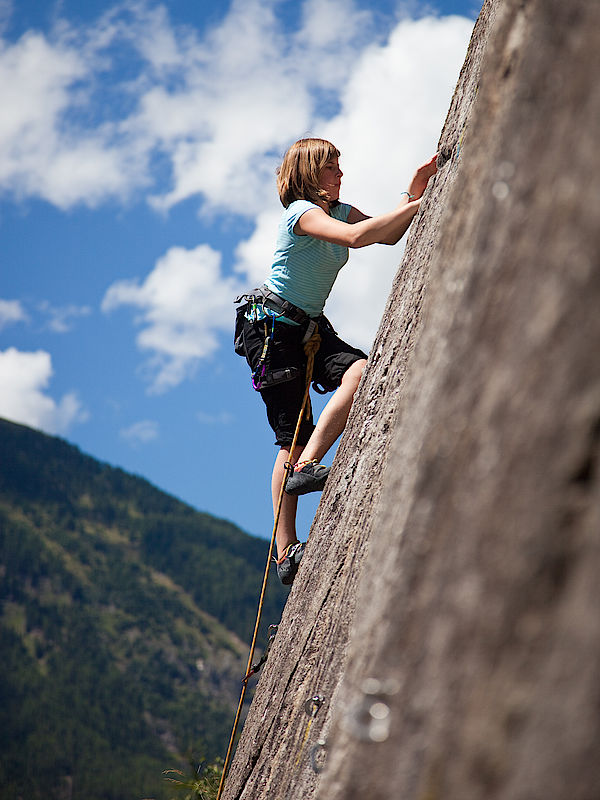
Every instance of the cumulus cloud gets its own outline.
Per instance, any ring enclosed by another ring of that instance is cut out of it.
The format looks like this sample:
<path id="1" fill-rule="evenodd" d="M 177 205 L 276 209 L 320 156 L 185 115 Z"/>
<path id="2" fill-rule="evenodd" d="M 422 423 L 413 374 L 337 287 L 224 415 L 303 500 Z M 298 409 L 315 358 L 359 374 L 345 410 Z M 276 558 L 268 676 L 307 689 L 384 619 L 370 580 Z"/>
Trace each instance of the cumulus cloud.
<path id="1" fill-rule="evenodd" d="M 74 423 L 86 421 L 87 413 L 82 407 L 75 393 L 67 393 L 57 402 L 45 392 L 53 373 L 50 354 L 44 351 L 24 352 L 11 348 L 0 352 L 0 415 L 14 421 L 42 429 L 49 433 L 65 433 Z"/>
<path id="2" fill-rule="evenodd" d="M 341 113 L 324 125 L 324 135 L 336 143 L 342 152 L 343 180 L 343 198 L 370 215 L 386 212 L 397 204 L 400 192 L 406 189 L 416 167 L 434 154 L 472 29 L 472 22 L 462 17 L 453 16 L 442 18 L 429 17 L 418 20 L 404 20 L 397 25 L 385 45 L 367 48 L 344 89 Z M 399 247 L 391 248 L 379 245 L 354 252 L 347 268 L 341 273 L 329 306 L 330 314 L 338 320 L 340 332 L 364 348 L 370 347 L 381 317 L 404 246 L 403 242 Z"/>
<path id="3" fill-rule="evenodd" d="M 0 119 L 0 187 L 20 197 L 38 196 L 64 209 L 80 202 L 93 206 L 109 195 L 125 197 L 134 185 L 147 181 L 141 169 L 145 161 L 127 143 L 118 141 L 114 125 L 106 122 L 91 127 L 76 120 L 78 114 L 90 114 L 91 83 L 100 65 L 94 53 L 87 50 L 84 42 L 76 41 L 64 31 L 50 39 L 40 33 L 28 32 L 16 43 L 0 42 L 0 104 L 4 111 Z"/>
<path id="4" fill-rule="evenodd" d="M 202 194 L 207 207 L 229 207 L 247 214 L 247 202 L 257 203 L 265 166 L 271 171 L 274 156 L 264 156 L 274 145 L 279 151 L 296 128 L 304 126 L 309 116 L 310 96 L 301 82 L 294 88 L 290 57 L 284 58 L 278 70 L 272 68 L 286 50 L 286 42 L 273 11 L 275 0 L 235 1 L 222 22 L 200 35 L 193 28 L 172 25 L 164 6 L 141 2 L 116 4 L 89 26 L 76 28 L 63 19 L 48 33 L 29 31 L 16 42 L 0 40 L 0 102 L 4 111 L 0 124 L 0 188 L 19 197 L 40 197 L 65 210 L 81 202 L 92 207 L 112 196 L 122 200 L 152 183 L 152 156 L 158 156 L 171 165 L 172 187 L 155 193 L 154 205 L 165 209 L 192 195 Z M 130 67 L 125 77 L 119 67 L 128 58 Z"/>
<path id="5" fill-rule="evenodd" d="M 303 4 L 301 25 L 297 30 L 285 31 L 275 12 L 278 5 L 271 0 L 235 0 L 221 25 L 211 31 L 202 44 L 190 50 L 182 87 L 176 93 L 154 87 L 141 99 L 140 114 L 129 123 L 159 136 L 163 147 L 169 145 L 173 166 L 173 189 L 154 198 L 154 206 L 165 209 L 192 195 L 201 194 L 205 208 L 232 210 L 240 214 L 253 215 L 269 202 L 274 168 L 289 141 L 308 128 L 319 104 L 332 105 L 338 87 L 350 68 L 356 52 L 372 33 L 371 14 L 346 0 L 308 0 Z"/>
<path id="6" fill-rule="evenodd" d="M 118 281 L 108 288 L 101 307 L 106 313 L 122 306 L 131 306 L 137 309 L 136 323 L 141 329 L 137 337 L 137 345 L 151 354 L 145 366 L 151 381 L 151 391 L 160 393 L 176 385 L 193 373 L 200 359 L 209 358 L 219 347 L 217 332 L 231 329 L 232 298 L 240 288 L 235 279 L 223 277 L 220 270 L 221 254 L 206 245 L 201 245 L 191 250 L 173 246 L 157 263 L 144 281 L 134 280 Z"/>
<path id="7" fill-rule="evenodd" d="M 14 300 L 8 300 L 0 299 L 0 330 L 9 325 L 19 322 L 24 322 L 28 320 L 28 317 L 20 301 Z"/>
<path id="8" fill-rule="evenodd" d="M 382 20 L 361 0 L 303 0 L 294 26 L 284 22 L 278 0 L 235 0 L 203 30 L 172 23 L 165 5 L 139 0 L 110 6 L 92 25 L 77 28 L 63 20 L 50 33 L 28 33 L 15 42 L 0 41 L 0 101 L 5 112 L 0 120 L 0 189 L 20 197 L 41 197 L 64 209 L 81 202 L 93 206 L 113 196 L 123 200 L 142 190 L 155 208 L 166 213 L 176 204 L 195 196 L 203 214 L 238 214 L 255 224 L 253 234 L 238 244 L 234 264 L 223 264 L 219 253 L 204 243 L 193 249 L 172 248 L 140 280 L 114 282 L 103 299 L 104 311 L 126 306 L 136 311 L 137 344 L 148 356 L 144 366 L 153 392 L 165 391 L 191 375 L 199 362 L 214 355 L 222 332 L 231 328 L 231 299 L 240 287 L 249 288 L 263 281 L 272 253 L 280 207 L 274 189 L 274 170 L 285 148 L 299 135 L 325 135 L 342 150 L 343 199 L 374 215 L 395 206 L 416 165 L 433 153 L 474 22 L 460 17 L 404 18 L 383 30 Z M 369 348 L 402 251 L 378 246 L 355 252 L 341 274 L 327 309 L 341 333 L 355 344 Z"/>
<path id="9" fill-rule="evenodd" d="M 171 166 L 170 188 L 157 187 L 151 199 L 155 206 L 165 210 L 190 196 L 198 196 L 207 210 L 225 210 L 253 216 L 268 199 L 273 170 L 285 146 L 320 118 L 329 119 L 339 106 L 339 91 L 355 68 L 357 56 L 379 36 L 373 13 L 350 0 L 304 0 L 296 28 L 285 27 L 277 0 L 233 0 L 222 19 L 203 31 L 172 23 L 164 5 L 140 1 L 116 3 L 89 26 L 75 27 L 63 19 L 49 33 L 28 32 L 16 42 L 0 41 L 0 101 L 5 112 L 0 123 L 0 187 L 21 197 L 39 196 L 64 209 L 81 202 L 93 206 L 110 197 L 123 199 L 153 183 L 154 156 Z M 119 67 L 126 58 L 130 64 L 125 76 Z"/>
<path id="10" fill-rule="evenodd" d="M 473 26 L 469 19 L 455 17 L 406 19 L 398 23 L 386 42 L 372 44 L 364 49 L 344 83 L 340 96 L 341 108 L 335 116 L 315 122 L 315 130 L 335 143 L 342 153 L 340 163 L 343 170 L 342 198 L 370 215 L 385 213 L 397 204 L 416 167 L 433 155 Z M 372 343 L 404 246 L 393 248 L 377 245 L 352 253 L 349 263 L 340 273 L 327 309 L 340 333 L 357 345 L 368 349 Z M 265 264 L 269 263 L 280 210 L 272 200 L 271 207 L 259 213 L 253 235 L 237 247 L 237 270 L 247 274 L 252 284 L 260 283 L 265 278 Z"/>
<path id="11" fill-rule="evenodd" d="M 200 191 L 207 206 L 252 214 L 255 224 L 253 235 L 237 245 L 235 271 L 246 288 L 260 284 L 266 276 L 281 208 L 274 190 L 275 150 L 309 129 L 334 141 L 342 149 L 343 198 L 370 214 L 384 213 L 397 203 L 415 168 L 434 152 L 472 28 L 472 21 L 460 17 L 403 19 L 384 41 L 376 40 L 369 14 L 347 4 L 343 15 L 335 2 L 305 2 L 300 30 L 278 39 L 273 15 L 251 15 L 253 5 L 234 4 L 223 24 L 209 39 L 204 63 L 187 73 L 188 83 L 177 93 L 152 90 L 143 98 L 143 128 L 160 132 L 164 144 L 171 142 L 174 163 L 173 190 L 154 200 L 162 209 Z M 342 336 L 368 350 L 378 325 L 402 249 L 376 246 L 353 253 L 349 264 L 342 272 L 327 308 Z M 205 317 L 201 327 L 195 321 L 185 329 L 191 338 L 145 319 L 147 326 L 138 339 L 139 345 L 154 352 L 155 389 L 173 387 L 206 352 L 201 343 L 207 341 L 212 354 L 223 317 L 229 326 L 230 279 L 223 276 L 213 260 L 213 288 L 226 289 L 222 317 Z M 141 303 L 156 318 L 161 307 L 166 318 L 173 313 L 156 291 L 152 303 Z M 167 343 L 181 337 L 195 343 L 181 356 Z M 250 43 L 270 32 L 266 53 Z M 255 107 L 242 99 L 244 93 L 259 99 Z M 340 31 L 331 25 L 331 19 L 345 20 Z M 238 38 L 241 29 L 249 42 L 242 47 Z M 240 53 L 244 54 L 244 76 L 239 72 Z M 273 76 L 272 63 L 284 66 Z M 315 62 L 324 69 L 306 69 Z M 195 118 L 189 108 L 200 109 Z"/>

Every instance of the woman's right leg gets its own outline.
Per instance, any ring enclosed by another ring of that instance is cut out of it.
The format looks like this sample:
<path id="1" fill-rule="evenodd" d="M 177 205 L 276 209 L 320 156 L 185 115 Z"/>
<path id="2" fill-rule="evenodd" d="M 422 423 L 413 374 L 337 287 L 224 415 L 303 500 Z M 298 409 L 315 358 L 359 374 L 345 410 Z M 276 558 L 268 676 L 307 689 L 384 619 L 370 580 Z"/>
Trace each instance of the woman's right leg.
<path id="1" fill-rule="evenodd" d="M 358 385 L 367 360 L 361 359 L 351 364 L 344 374 L 340 385 L 328 402 L 321 414 L 306 446 L 304 453 L 304 460 L 309 461 L 314 459 L 321 460 L 344 430 Z"/>
<path id="2" fill-rule="evenodd" d="M 278 560 L 282 557 L 286 547 L 298 540 L 296 529 L 296 514 L 298 497 L 290 495 L 284 491 L 276 537 Z M 271 487 L 272 491 L 273 511 L 275 517 L 285 470 L 285 464 L 290 461 L 290 446 L 282 446 L 276 458 L 273 470 Z M 294 463 L 299 460 L 304 448 L 297 445 L 294 451 Z"/>

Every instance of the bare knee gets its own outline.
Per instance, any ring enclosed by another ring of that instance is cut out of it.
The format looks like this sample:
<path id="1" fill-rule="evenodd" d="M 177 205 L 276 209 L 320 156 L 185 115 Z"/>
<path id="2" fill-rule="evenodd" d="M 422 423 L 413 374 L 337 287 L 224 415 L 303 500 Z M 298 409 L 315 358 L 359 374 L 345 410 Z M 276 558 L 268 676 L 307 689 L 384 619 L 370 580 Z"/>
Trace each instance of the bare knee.
<path id="1" fill-rule="evenodd" d="M 352 364 L 345 372 L 342 378 L 342 385 L 351 389 L 354 394 L 358 385 L 367 362 L 365 359 L 360 359 Z"/>
<path id="2" fill-rule="evenodd" d="M 294 463 L 298 461 L 304 449 L 304 445 L 299 445 L 297 444 L 294 449 L 293 458 L 291 452 L 291 445 L 281 445 L 276 458 L 274 469 L 283 469 L 286 463 L 290 461 Z"/>

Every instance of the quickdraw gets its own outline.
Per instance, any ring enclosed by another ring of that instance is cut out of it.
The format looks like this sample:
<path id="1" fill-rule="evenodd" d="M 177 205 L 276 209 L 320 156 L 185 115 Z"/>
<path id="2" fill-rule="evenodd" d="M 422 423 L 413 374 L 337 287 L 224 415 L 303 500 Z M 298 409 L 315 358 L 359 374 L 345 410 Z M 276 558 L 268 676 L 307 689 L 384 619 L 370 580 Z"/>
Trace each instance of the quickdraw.
<path id="1" fill-rule="evenodd" d="M 267 318 L 265 316 L 264 325 L 264 343 L 262 352 L 256 368 L 252 376 L 252 385 L 255 390 L 260 391 L 267 372 L 267 365 L 270 345 L 273 340 L 275 328 L 275 320 L 276 316 L 274 312 L 265 311 L 271 318 L 271 333 L 268 332 Z"/>
<path id="2" fill-rule="evenodd" d="M 259 672 L 261 668 L 266 662 L 268 658 L 269 651 L 274 640 L 278 629 L 278 625 L 273 624 L 269 626 L 268 631 L 269 637 L 267 645 L 259 661 L 253 665 L 244 678 L 242 683 L 247 683 L 248 679 Z"/>

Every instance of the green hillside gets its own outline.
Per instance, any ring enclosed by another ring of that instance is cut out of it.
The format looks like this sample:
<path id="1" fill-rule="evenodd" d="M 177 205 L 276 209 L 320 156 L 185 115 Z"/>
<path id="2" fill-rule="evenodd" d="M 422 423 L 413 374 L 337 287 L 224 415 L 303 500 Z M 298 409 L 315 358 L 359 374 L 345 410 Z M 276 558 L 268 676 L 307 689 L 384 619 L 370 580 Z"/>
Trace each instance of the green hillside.
<path id="1" fill-rule="evenodd" d="M 268 543 L 245 534 L 230 523 L 200 513 L 139 478 L 94 460 L 63 440 L 0 419 L 0 753 L 0 799 L 134 800 L 172 797 L 161 770 L 180 766 L 186 755 L 211 759 L 224 753 L 243 674 Z M 279 620 L 286 592 L 271 580 L 264 615 L 265 626 Z"/>

